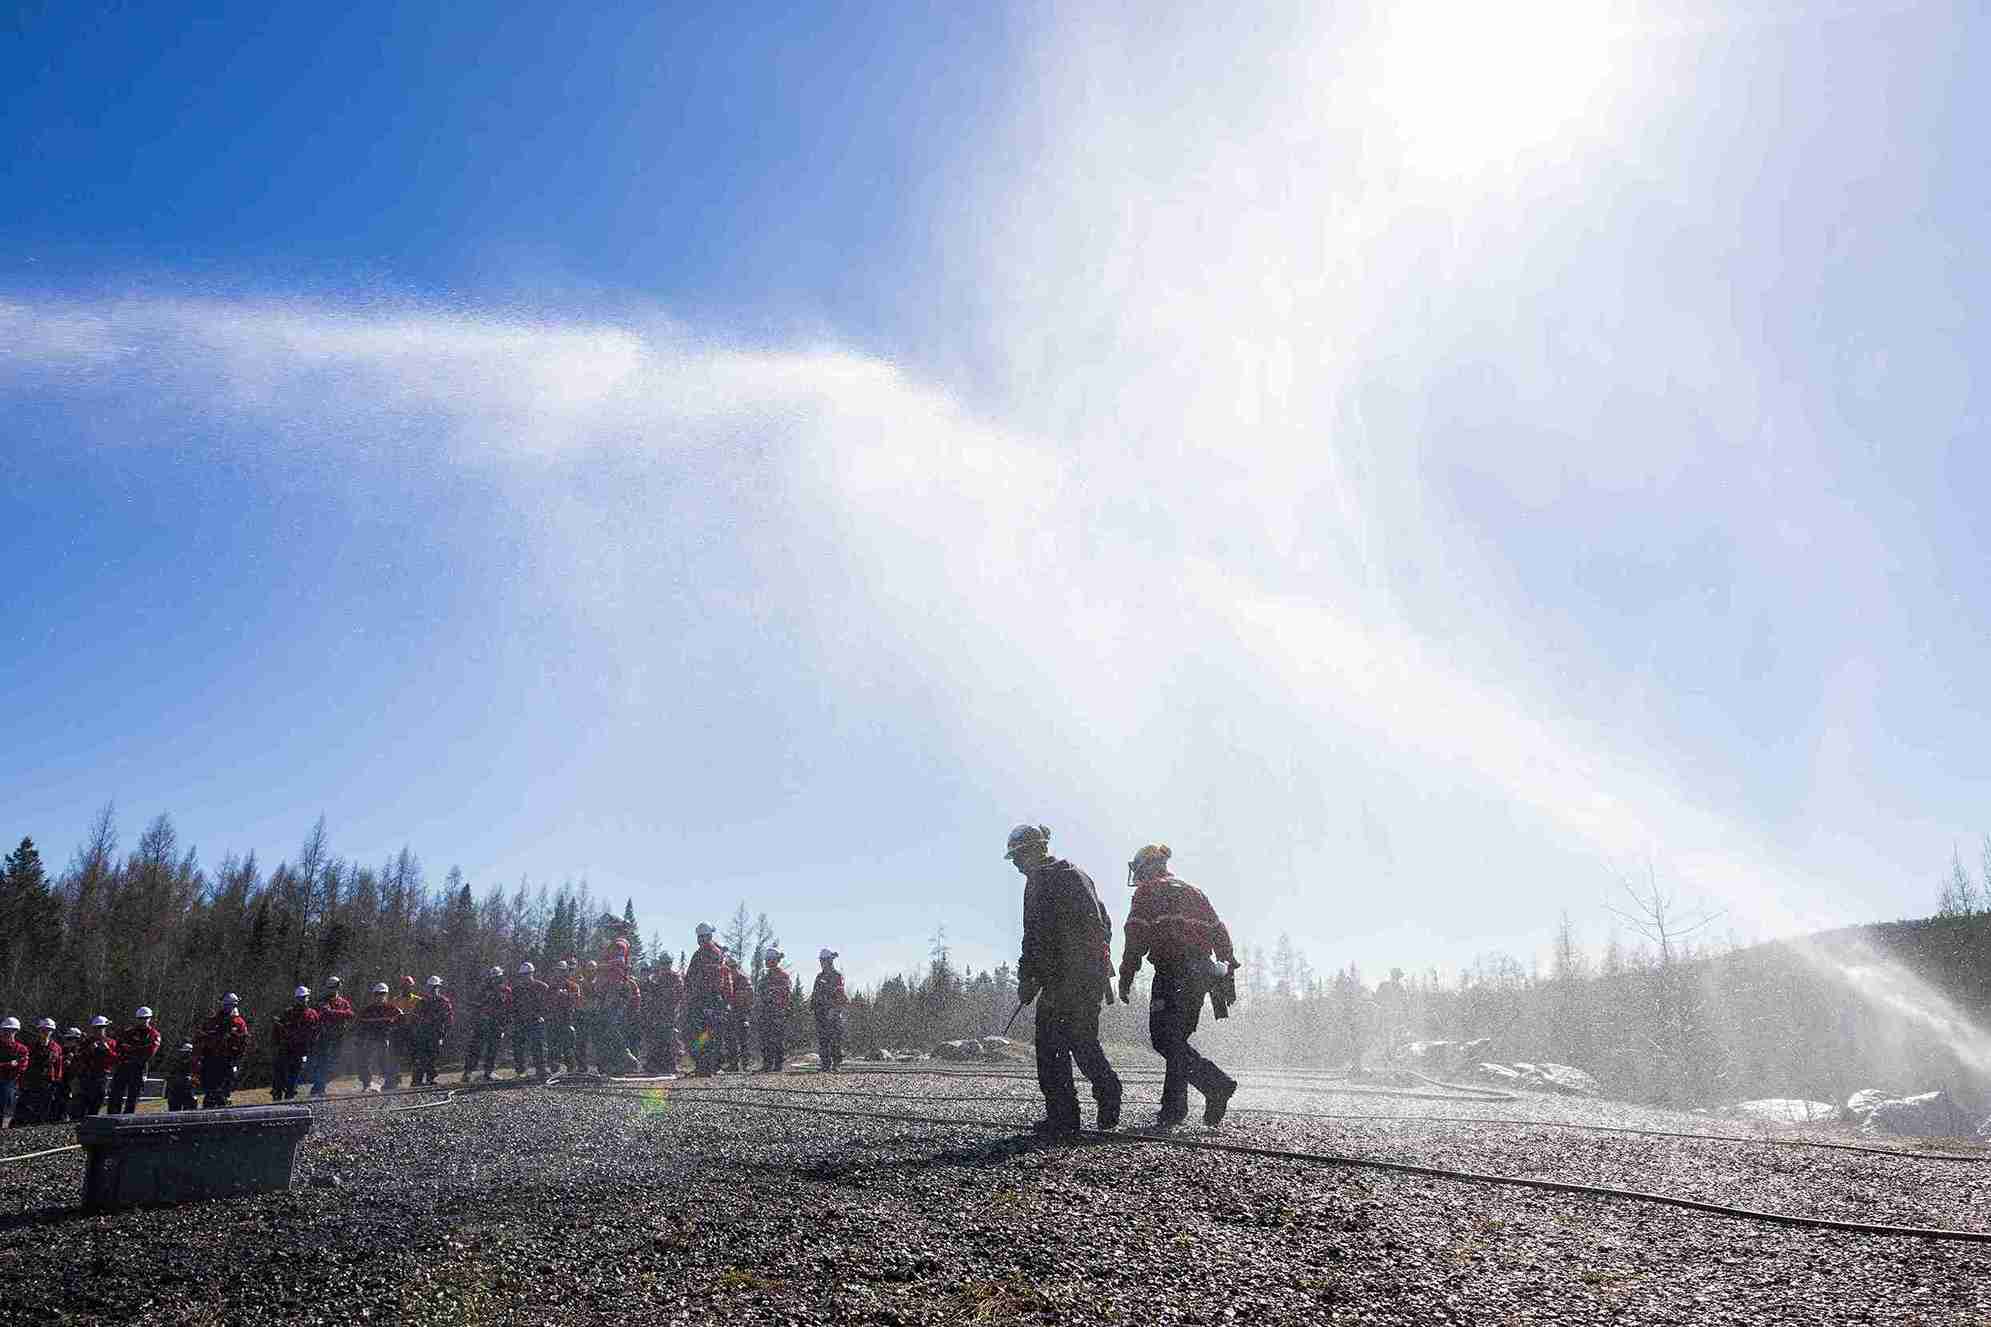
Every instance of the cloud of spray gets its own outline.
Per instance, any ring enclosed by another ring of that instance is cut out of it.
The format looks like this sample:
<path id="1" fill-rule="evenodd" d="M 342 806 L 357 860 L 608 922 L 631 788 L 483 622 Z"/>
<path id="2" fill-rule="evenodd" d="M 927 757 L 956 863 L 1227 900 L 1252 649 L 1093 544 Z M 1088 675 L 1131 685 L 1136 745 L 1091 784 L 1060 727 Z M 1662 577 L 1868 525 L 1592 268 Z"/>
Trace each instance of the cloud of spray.
<path id="1" fill-rule="evenodd" d="M 1893 1015 L 1929 1035 L 1976 1075 L 1991 1083 L 1991 1038 L 1950 1000 L 1898 962 L 1877 951 L 1871 943 L 1857 936 L 1839 935 L 1824 944 L 1806 937 L 1791 941 L 1791 949 L 1808 964 L 1842 981 L 1867 1004 Z"/>

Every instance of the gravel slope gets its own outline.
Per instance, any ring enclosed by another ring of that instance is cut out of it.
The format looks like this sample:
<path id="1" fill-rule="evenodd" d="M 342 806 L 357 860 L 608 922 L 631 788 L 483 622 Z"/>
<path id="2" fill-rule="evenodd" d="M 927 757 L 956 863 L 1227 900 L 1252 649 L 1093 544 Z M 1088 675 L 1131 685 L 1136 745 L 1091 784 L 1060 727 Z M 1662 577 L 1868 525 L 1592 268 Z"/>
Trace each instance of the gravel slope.
<path id="1" fill-rule="evenodd" d="M 260 1198 L 91 1217 L 72 1209 L 82 1165 L 76 1152 L 0 1167 L 0 1302 L 43 1305 L 72 1320 L 221 1323 L 726 1321 L 757 1322 L 1167 1322 L 1580 1323 L 1983 1322 L 1991 1319 L 1991 1247 L 1782 1229 L 1645 1205 L 1178 1149 L 1047 1145 L 964 1122 L 1033 1117 L 1035 1092 L 1017 1080 L 845 1075 L 760 1079 L 811 1105 L 949 1116 L 956 1126 L 790 1115 L 739 1105 L 748 1095 L 692 1084 L 638 1094 L 540 1088 L 475 1095 L 439 1109 L 390 1114 L 379 1100 L 327 1108 L 300 1152 L 296 1187 Z M 1239 1115 L 1226 1139 L 1645 1188 L 1787 1211 L 1984 1230 L 1990 1166 L 1566 1131 Z M 1507 1104 L 1370 1100 L 1269 1083 L 1249 1087 L 1238 1103 L 1290 1109 L 1493 1115 L 1716 1129 L 1695 1118 L 1542 1097 Z M 0 1138 L 8 1155 L 70 1140 L 64 1130 Z M 827 1085 L 888 1095 L 840 1099 L 807 1092 Z M 1133 1100 L 1153 1103 L 1156 1085 L 1141 1081 Z"/>

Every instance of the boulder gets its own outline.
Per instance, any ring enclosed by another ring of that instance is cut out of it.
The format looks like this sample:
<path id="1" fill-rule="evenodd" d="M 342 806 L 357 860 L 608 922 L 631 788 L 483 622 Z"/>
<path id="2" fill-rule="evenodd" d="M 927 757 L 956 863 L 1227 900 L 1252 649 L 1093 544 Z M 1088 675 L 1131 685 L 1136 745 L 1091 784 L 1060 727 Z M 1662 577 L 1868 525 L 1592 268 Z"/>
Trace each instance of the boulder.
<path id="1" fill-rule="evenodd" d="M 935 1046 L 932 1052 L 933 1058 L 948 1061 L 967 1061 L 982 1058 L 982 1048 L 979 1040 L 954 1040 L 941 1043 Z"/>
<path id="2" fill-rule="evenodd" d="M 1517 1062 L 1513 1067 L 1519 1074 L 1523 1086 L 1538 1090 L 1573 1096 L 1597 1097 L 1602 1095 L 1601 1087 L 1591 1075 L 1579 1068 L 1551 1062 L 1542 1062 L 1533 1064 Z"/>
<path id="3" fill-rule="evenodd" d="M 864 1057 L 867 1061 L 880 1062 L 886 1061 L 890 1058 L 885 1050 L 879 1049 L 874 1049 L 866 1053 Z"/>
<path id="4" fill-rule="evenodd" d="M 1779 1123 L 1822 1123 L 1835 1120 L 1838 1116 L 1837 1108 L 1828 1103 L 1793 1098 L 1772 1098 L 1740 1102 L 1729 1108 L 1729 1113 L 1740 1118 Z"/>
<path id="5" fill-rule="evenodd" d="M 1867 1088 L 1855 1092 L 1848 1099 L 1844 1108 L 1845 1114 L 1850 1118 L 1863 1122 L 1876 1106 L 1884 1102 L 1896 1099 L 1894 1095 L 1877 1088 Z"/>
<path id="6" fill-rule="evenodd" d="M 1404 1049 L 1404 1056 L 1418 1066 L 1455 1070 L 1488 1058 L 1493 1044 L 1492 1037 L 1463 1042 L 1440 1040 L 1411 1042 Z"/>
<path id="7" fill-rule="evenodd" d="M 990 1035 L 978 1039 L 984 1056 L 1000 1056 L 1010 1054 L 1013 1045 L 1012 1041 L 1007 1037 L 995 1035 Z"/>
<path id="8" fill-rule="evenodd" d="M 1872 1104 L 1861 1124 L 1862 1134 L 1919 1137 L 1954 1137 L 1963 1131 L 1963 1119 L 1954 1102 L 1941 1090 L 1905 1097 L 1885 1100 Z"/>

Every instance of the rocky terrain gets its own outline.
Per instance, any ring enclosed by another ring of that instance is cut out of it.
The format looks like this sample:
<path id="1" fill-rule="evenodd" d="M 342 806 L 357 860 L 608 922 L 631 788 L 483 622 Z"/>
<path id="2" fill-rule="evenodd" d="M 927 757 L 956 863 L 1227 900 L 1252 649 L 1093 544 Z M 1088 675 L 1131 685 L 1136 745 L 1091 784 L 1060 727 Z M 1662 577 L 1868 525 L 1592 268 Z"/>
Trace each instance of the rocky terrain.
<path id="1" fill-rule="evenodd" d="M 287 1194 L 97 1216 L 74 1209 L 82 1165 L 75 1151 L 0 1167 L 0 1282 L 11 1305 L 69 1320 L 161 1323 L 998 1322 L 1699 1323 L 1982 1322 L 1991 1317 L 1991 1246 L 1792 1229 L 1633 1202 L 1173 1147 L 1043 1142 L 1014 1131 L 1038 1113 L 1033 1083 L 1003 1066 L 983 1075 L 885 1069 L 665 1084 L 540 1086 L 465 1096 L 437 1109 L 393 1110 L 431 1097 L 376 1098 L 323 1106 Z M 1329 1078 L 1252 1077 L 1220 1134 L 1185 1128 L 1180 1136 L 1659 1191 L 1774 1211 L 1991 1231 L 1990 1164 L 1776 1146 L 1773 1138 L 1858 1139 L 1844 1130 L 1741 1123 L 1526 1092 L 1505 1101 L 1347 1092 Z M 0 1155 L 69 1142 L 67 1129 L 0 1135 Z M 1148 1073 L 1130 1081 L 1129 1124 L 1151 1115 L 1159 1084 Z M 1571 1122 L 1744 1138 L 1742 1142 L 1561 1129 Z M 765 1105 L 932 1118 L 932 1122 L 765 1110 Z"/>

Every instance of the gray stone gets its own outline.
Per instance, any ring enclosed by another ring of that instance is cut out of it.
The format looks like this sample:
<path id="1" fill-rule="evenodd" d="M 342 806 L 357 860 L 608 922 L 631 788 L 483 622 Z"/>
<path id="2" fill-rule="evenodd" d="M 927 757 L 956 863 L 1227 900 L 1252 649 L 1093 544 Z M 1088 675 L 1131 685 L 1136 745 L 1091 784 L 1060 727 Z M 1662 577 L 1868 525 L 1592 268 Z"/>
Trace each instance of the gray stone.
<path id="1" fill-rule="evenodd" d="M 971 1040 L 954 1040 L 941 1043 L 935 1046 L 932 1053 L 934 1058 L 949 1061 L 967 1061 L 981 1058 L 983 1051 L 979 1041 Z"/>
<path id="2" fill-rule="evenodd" d="M 1938 1090 L 1917 1095 L 1878 1102 L 1869 1109 L 1861 1126 L 1862 1134 L 1922 1137 L 1951 1137 L 1963 1135 L 1968 1123 L 1946 1092 Z"/>
<path id="3" fill-rule="evenodd" d="M 276 1105 L 213 1110 L 87 1117 L 77 1125 L 78 1139 L 86 1153 L 83 1204 L 98 1209 L 223 1197 L 289 1187 L 296 1145 L 312 1127 L 313 1116 L 308 1106 Z"/>

